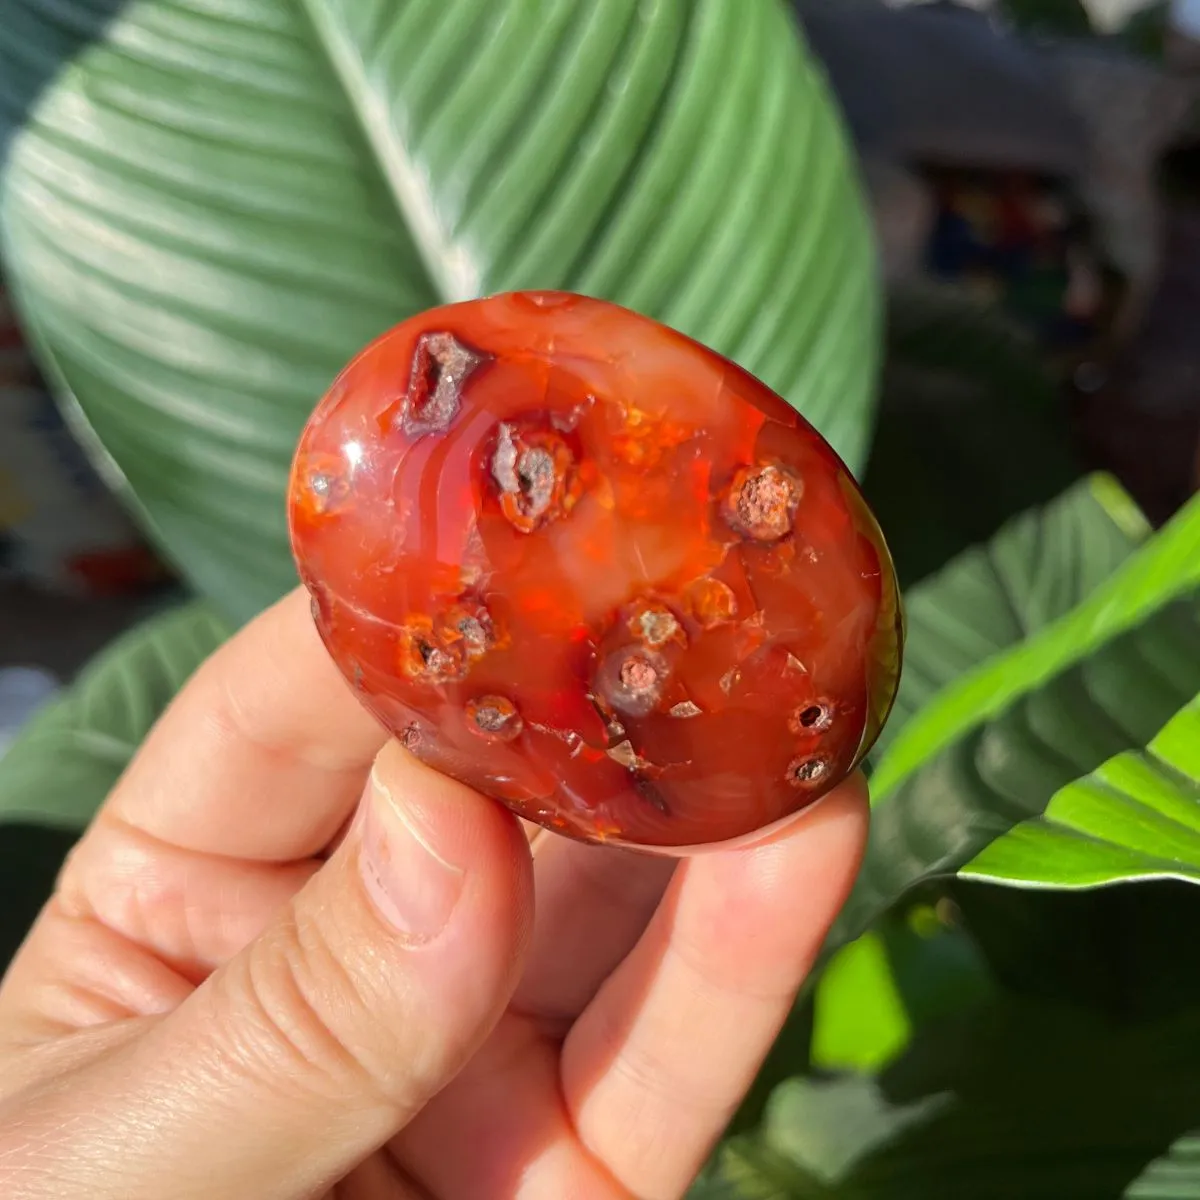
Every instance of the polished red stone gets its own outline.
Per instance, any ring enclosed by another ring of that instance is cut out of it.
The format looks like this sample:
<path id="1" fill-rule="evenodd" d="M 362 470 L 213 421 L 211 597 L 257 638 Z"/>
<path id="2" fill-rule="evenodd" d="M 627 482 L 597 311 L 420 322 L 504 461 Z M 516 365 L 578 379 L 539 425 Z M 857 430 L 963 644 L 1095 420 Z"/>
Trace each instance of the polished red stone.
<path id="1" fill-rule="evenodd" d="M 325 644 L 366 705 L 422 760 L 503 801 L 524 817 L 572 836 L 652 847 L 685 847 L 740 838 L 810 804 L 847 775 L 869 749 L 893 701 L 903 638 L 895 577 L 882 534 L 847 470 L 824 440 L 777 395 L 727 360 L 670 329 L 614 305 L 561 293 L 527 292 L 442 307 L 408 320 L 370 345 L 344 369 L 312 416 L 297 450 L 289 492 L 293 548 Z"/>

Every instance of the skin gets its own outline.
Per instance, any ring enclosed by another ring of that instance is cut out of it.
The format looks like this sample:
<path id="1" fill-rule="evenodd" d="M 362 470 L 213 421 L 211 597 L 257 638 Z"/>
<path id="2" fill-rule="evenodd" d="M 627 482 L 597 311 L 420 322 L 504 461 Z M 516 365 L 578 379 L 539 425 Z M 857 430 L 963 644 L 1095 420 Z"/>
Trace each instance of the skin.
<path id="1" fill-rule="evenodd" d="M 319 643 L 304 594 L 293 593 L 245 629 L 200 669 L 165 714 L 65 865 L 55 891 L 0 987 L 0 1193 L 10 1200 L 88 1195 L 89 1200 L 339 1197 L 348 1200 L 603 1200 L 681 1197 L 753 1079 L 846 896 L 861 858 L 867 823 L 865 783 L 856 775 L 806 814 L 754 845 L 675 862 L 571 842 L 524 826 L 499 805 L 425 768 L 385 735 L 358 704 Z"/>

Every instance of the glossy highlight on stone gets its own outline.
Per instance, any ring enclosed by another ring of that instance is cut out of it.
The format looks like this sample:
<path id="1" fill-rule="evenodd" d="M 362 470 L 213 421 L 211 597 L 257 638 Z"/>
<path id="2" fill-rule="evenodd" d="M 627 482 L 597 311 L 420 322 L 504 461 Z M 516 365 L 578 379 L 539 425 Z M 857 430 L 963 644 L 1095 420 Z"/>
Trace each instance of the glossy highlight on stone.
<path id="1" fill-rule="evenodd" d="M 819 434 L 776 394 L 734 364 L 671 329 L 612 304 L 564 293 L 525 291 L 436 308 L 404 322 L 369 345 L 340 373 L 303 432 L 291 475 L 289 513 L 293 548 L 322 639 L 363 702 L 420 759 L 506 803 L 521 816 L 572 837 L 672 851 L 742 839 L 817 801 L 862 761 L 890 710 L 899 676 L 903 628 L 893 567 L 881 531 L 846 468 Z"/>

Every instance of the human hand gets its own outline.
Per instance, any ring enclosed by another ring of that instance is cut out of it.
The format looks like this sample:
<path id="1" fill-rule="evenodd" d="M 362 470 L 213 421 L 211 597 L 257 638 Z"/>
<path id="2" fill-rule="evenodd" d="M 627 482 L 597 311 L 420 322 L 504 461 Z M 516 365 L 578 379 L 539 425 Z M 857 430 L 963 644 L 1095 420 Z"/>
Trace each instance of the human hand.
<path id="1" fill-rule="evenodd" d="M 778 1031 L 856 872 L 866 829 L 865 787 L 857 775 L 787 828 L 752 846 L 673 861 L 569 841 L 524 826 L 499 805 L 428 769 L 390 740 L 353 698 L 321 645 L 299 591 L 252 623 L 203 666 L 163 717 L 66 863 L 56 890 L 0 987 L 0 1193 L 11 1200 L 51 1197 L 96 1200 L 270 1200 L 333 1195 L 348 1200 L 607 1200 L 682 1196 L 749 1085 Z"/>

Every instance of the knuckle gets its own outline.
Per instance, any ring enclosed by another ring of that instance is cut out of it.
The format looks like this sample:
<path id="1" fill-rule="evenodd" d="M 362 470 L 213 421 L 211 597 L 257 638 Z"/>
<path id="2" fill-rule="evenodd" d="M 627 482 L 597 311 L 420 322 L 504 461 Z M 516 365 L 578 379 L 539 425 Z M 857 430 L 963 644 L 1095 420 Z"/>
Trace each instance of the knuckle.
<path id="1" fill-rule="evenodd" d="M 380 1071 L 369 1034 L 372 1024 L 370 1003 L 358 984 L 355 971 L 349 970 L 321 933 L 291 913 L 244 954 L 235 986 L 249 1011 L 240 1027 L 254 1031 L 241 1053 L 256 1059 L 256 1071 L 278 1077 L 282 1086 L 316 1091 L 324 1098 L 367 1095 L 389 1105 L 395 1101 L 387 1074 Z"/>

